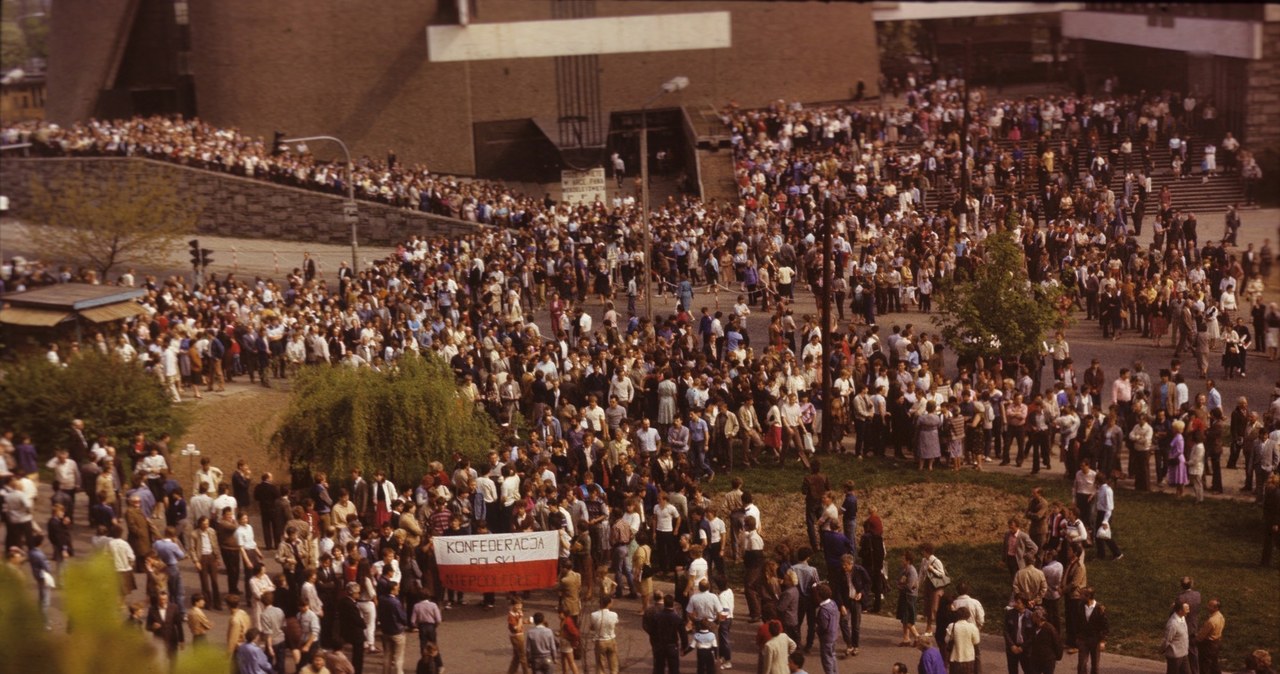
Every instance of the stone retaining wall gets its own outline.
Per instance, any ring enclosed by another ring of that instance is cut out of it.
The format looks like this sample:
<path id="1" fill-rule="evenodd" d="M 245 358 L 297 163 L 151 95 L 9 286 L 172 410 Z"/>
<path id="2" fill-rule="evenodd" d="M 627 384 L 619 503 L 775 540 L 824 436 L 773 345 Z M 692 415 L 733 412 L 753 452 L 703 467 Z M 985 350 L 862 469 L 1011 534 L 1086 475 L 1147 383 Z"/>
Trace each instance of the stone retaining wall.
<path id="1" fill-rule="evenodd" d="M 117 186 L 135 180 L 145 184 L 168 183 L 190 203 L 197 216 L 198 232 L 229 237 L 279 239 L 341 244 L 350 242 L 350 228 L 343 217 L 343 197 L 216 172 L 139 158 L 4 158 L 0 163 L 0 193 L 10 198 L 9 215 L 22 219 L 30 207 L 33 182 L 55 191 L 78 189 L 92 194 L 109 186 Z M 458 237 L 483 230 L 483 226 L 450 218 L 363 201 L 359 203 L 359 242 L 365 245 L 393 245 L 414 235 Z"/>

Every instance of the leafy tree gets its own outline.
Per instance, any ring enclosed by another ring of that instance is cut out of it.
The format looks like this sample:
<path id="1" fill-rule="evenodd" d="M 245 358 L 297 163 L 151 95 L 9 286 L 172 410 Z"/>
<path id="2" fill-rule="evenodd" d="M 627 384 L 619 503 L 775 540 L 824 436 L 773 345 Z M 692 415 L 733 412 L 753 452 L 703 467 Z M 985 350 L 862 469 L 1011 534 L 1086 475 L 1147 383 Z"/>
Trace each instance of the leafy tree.
<path id="1" fill-rule="evenodd" d="M 400 479 L 421 474 L 429 461 L 449 462 L 454 451 L 477 460 L 496 445 L 497 435 L 492 418 L 461 394 L 452 372 L 440 358 L 430 355 L 402 358 L 394 368 L 381 372 L 366 368 L 309 368 L 295 381 L 293 398 L 272 443 L 275 450 L 295 468 L 343 473 L 353 468 L 386 469 L 390 478 Z"/>
<path id="2" fill-rule="evenodd" d="M 15 22 L 5 21 L 0 24 L 0 69 L 7 71 L 22 66 L 27 57 L 28 52 L 23 42 L 22 28 Z"/>
<path id="3" fill-rule="evenodd" d="M 62 576 L 62 607 L 71 630 L 64 634 L 43 630 L 44 620 L 34 600 L 35 593 L 29 567 L 13 568 L 1 561 L 0 576 L 0 649 L 4 661 L 17 667 L 14 671 L 43 671 L 67 674 L 164 674 L 165 670 L 154 655 L 159 642 L 146 632 L 127 626 L 117 602 L 104 598 L 104 588 L 115 588 L 119 582 L 110 559 L 104 552 L 68 564 Z M 180 651 L 172 672 L 178 674 L 197 674 L 228 671 L 230 664 L 225 653 L 209 644 Z"/>
<path id="4" fill-rule="evenodd" d="M 166 432 L 178 436 L 185 426 L 186 414 L 173 404 L 156 377 L 148 373 L 137 363 L 123 363 L 111 356 L 87 351 L 66 361 L 66 367 L 54 366 L 41 355 L 29 356 L 5 368 L 0 379 L 0 427 L 13 429 L 20 433 L 30 433 L 37 447 L 43 450 L 64 446 L 69 434 L 70 422 L 76 418 L 83 419 L 88 432 L 105 435 L 117 446 L 124 446 L 139 430 L 153 436 Z"/>
<path id="5" fill-rule="evenodd" d="M 156 178 L 144 179 L 136 165 L 130 162 L 121 167 L 121 172 L 105 179 L 99 177 L 91 180 L 82 175 L 62 179 L 49 187 L 33 179 L 30 221 L 48 226 L 29 232 L 31 239 L 42 241 L 42 247 L 52 257 L 95 269 L 105 276 L 115 266 L 148 263 L 166 259 L 180 239 L 196 229 L 196 215 L 171 184 Z"/>
<path id="6" fill-rule="evenodd" d="M 998 231 L 989 236 L 971 256 L 971 268 L 968 274 L 954 276 L 940 288 L 939 311 L 932 320 L 940 327 L 946 343 L 961 356 L 998 355 L 1011 359 L 1039 352 L 1045 336 L 1061 322 L 1057 306 L 1061 291 L 1060 287 L 1032 284 L 1029 279 L 1022 249 L 1008 231 Z"/>

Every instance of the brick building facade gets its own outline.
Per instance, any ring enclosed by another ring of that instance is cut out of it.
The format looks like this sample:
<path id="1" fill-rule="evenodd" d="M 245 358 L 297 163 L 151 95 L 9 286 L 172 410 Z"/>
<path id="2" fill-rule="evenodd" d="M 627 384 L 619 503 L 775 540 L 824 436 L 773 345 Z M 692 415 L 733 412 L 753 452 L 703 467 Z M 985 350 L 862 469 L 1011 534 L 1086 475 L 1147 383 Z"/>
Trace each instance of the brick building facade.
<path id="1" fill-rule="evenodd" d="M 149 48 L 154 71 L 140 67 L 139 45 L 168 30 L 163 20 L 138 23 L 131 17 L 148 17 L 176 5 L 170 0 L 55 0 L 51 57 L 49 118 L 64 123 L 103 113 L 103 91 L 111 92 L 111 113 L 136 112 L 122 92 L 157 88 L 157 81 L 174 80 L 174 105 L 218 125 L 234 126 L 268 138 L 274 129 L 298 135 L 327 134 L 343 138 L 356 153 L 379 157 L 392 148 L 402 160 L 425 163 L 432 170 L 476 174 L 478 156 L 494 156 L 492 144 L 510 143 L 517 162 L 563 111 L 556 57 L 433 63 L 427 56 L 427 26 L 456 22 L 453 0 L 386 0 L 372 5 L 334 0 L 224 0 L 190 3 L 173 19 L 175 36 Z M 757 107 L 777 98 L 806 101 L 848 100 L 861 80 L 868 96 L 876 93 L 878 58 L 870 4 L 856 3 L 693 0 L 679 3 L 644 0 L 475 0 L 475 21 L 483 23 L 540 20 L 562 17 L 566 4 L 597 18 L 727 10 L 731 16 L 732 47 L 720 49 L 590 56 L 600 107 L 610 129 L 617 124 L 613 112 L 636 111 L 670 76 L 685 75 L 692 81 L 689 89 L 664 99 L 658 107 L 722 105 L 730 101 Z M 172 68 L 161 53 L 167 49 L 179 66 Z M 185 76 L 192 90 L 183 90 Z"/>

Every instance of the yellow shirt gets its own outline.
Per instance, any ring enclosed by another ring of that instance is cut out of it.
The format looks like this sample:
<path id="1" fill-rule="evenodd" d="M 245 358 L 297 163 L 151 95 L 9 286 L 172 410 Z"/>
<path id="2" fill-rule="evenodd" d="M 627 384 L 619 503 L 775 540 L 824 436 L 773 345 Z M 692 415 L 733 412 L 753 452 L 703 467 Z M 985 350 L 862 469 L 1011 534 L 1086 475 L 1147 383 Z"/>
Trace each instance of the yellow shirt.
<path id="1" fill-rule="evenodd" d="M 1196 636 L 1197 641 L 1220 641 L 1225 625 L 1225 618 L 1219 610 L 1210 615 L 1200 627 Z"/>

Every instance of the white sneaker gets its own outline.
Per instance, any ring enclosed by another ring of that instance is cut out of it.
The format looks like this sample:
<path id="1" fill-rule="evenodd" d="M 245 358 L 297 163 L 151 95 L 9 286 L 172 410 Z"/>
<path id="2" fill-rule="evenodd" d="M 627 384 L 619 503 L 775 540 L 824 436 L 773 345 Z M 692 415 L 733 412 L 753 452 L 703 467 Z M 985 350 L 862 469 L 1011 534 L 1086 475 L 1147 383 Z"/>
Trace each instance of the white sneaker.
<path id="1" fill-rule="evenodd" d="M 720 669 L 725 670 L 732 669 L 732 663 L 730 662 L 724 662 L 720 667 Z"/>

